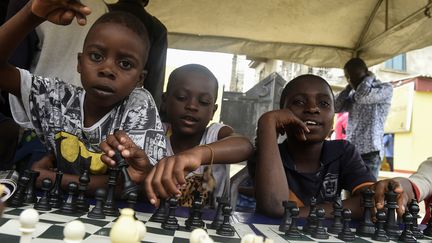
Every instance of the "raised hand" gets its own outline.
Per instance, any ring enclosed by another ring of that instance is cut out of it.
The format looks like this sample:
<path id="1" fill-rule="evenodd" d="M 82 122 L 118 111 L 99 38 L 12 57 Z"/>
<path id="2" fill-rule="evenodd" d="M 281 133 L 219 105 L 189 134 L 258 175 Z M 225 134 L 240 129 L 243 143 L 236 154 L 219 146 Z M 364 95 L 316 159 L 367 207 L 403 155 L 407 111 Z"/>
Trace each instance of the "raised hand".
<path id="1" fill-rule="evenodd" d="M 33 14 L 39 17 L 47 20 L 55 24 L 64 25 L 70 24 L 75 17 L 77 19 L 77 23 L 81 25 L 86 25 L 86 16 L 91 13 L 91 9 L 84 5 L 80 1 L 74 0 L 31 0 L 31 10 Z"/>
<path id="2" fill-rule="evenodd" d="M 268 125 L 275 126 L 277 132 L 282 135 L 286 133 L 290 133 L 296 137 L 297 139 L 305 141 L 307 136 L 305 134 L 310 132 L 306 125 L 298 118 L 288 109 L 283 109 L 281 110 L 277 110 L 268 112 L 263 115 L 259 120 L 265 120 Z"/>

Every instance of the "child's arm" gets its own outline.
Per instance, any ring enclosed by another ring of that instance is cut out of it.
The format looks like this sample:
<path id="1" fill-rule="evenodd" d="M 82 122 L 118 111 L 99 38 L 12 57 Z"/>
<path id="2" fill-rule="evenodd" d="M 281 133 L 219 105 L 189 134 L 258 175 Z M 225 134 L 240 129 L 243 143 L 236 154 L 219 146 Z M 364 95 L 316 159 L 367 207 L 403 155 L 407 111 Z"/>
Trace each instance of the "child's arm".
<path id="1" fill-rule="evenodd" d="M 13 17 L 0 27 L 0 78 L 0 89 L 13 94 L 18 97 L 21 97 L 20 92 L 20 75 L 17 69 L 9 64 L 8 61 L 13 52 L 21 41 L 37 26 L 46 20 L 50 21 L 57 24 L 68 24 L 76 17 L 80 24 L 85 24 L 85 16 L 90 13 L 90 9 L 81 4 L 79 1 L 55 0 L 32 0 L 27 4 Z"/>
<path id="2" fill-rule="evenodd" d="M 187 174 L 195 170 L 202 165 L 210 165 L 213 155 L 213 164 L 227 164 L 236 163 L 248 159 L 251 155 L 253 151 L 253 147 L 249 140 L 245 137 L 234 133 L 232 127 L 224 126 L 219 130 L 218 137 L 218 141 L 202 146 L 198 146 L 169 157 L 167 157 L 158 162 L 145 180 L 145 190 L 149 201 L 154 205 L 157 201 L 157 195 L 162 198 L 180 194 L 179 185 L 186 183 L 185 178 Z"/>
<path id="3" fill-rule="evenodd" d="M 54 183 L 56 178 L 56 173 L 54 170 L 55 156 L 50 154 L 45 156 L 40 160 L 36 162 L 32 166 L 32 170 L 36 171 L 40 173 L 36 181 L 36 186 L 41 189 L 43 179 L 48 178 Z M 95 193 L 96 189 L 100 188 L 105 187 L 108 179 L 108 175 L 90 175 L 90 182 L 87 189 L 86 193 L 92 195 Z M 70 182 L 74 182 L 79 183 L 79 179 L 80 175 L 67 174 L 65 173 L 62 178 L 62 182 L 61 187 L 66 191 Z"/>
<path id="4" fill-rule="evenodd" d="M 282 202 L 289 199 L 289 187 L 279 150 L 277 142 L 278 133 L 283 133 L 286 128 L 290 128 L 295 135 L 300 139 L 305 140 L 305 133 L 309 131 L 305 124 L 294 116 L 288 109 L 272 111 L 266 113 L 258 120 L 257 140 L 257 159 L 255 173 L 255 195 L 257 203 L 257 209 L 268 215 L 275 216 L 281 216 L 283 212 Z"/>

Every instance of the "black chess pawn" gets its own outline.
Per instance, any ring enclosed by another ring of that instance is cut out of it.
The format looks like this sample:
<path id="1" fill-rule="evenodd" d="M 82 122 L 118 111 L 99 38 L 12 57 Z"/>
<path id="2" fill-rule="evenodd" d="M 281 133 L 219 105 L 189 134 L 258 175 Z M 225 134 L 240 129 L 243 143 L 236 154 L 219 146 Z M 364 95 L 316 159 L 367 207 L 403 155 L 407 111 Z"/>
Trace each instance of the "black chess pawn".
<path id="1" fill-rule="evenodd" d="M 218 204 L 215 216 L 209 228 L 214 229 L 218 229 L 223 222 L 223 218 L 222 210 L 224 206 L 229 204 L 229 201 L 227 197 L 217 197 L 216 200 Z"/>
<path id="2" fill-rule="evenodd" d="M 52 184 L 52 182 L 50 178 L 46 178 L 42 180 L 42 184 L 41 189 L 43 192 L 42 196 L 36 204 L 34 204 L 34 208 L 37 210 L 42 211 L 50 211 L 51 209 L 52 208 L 50 203 L 49 202 L 49 196 L 50 198 L 49 192 L 51 188 Z"/>
<path id="3" fill-rule="evenodd" d="M 68 185 L 68 195 L 66 199 L 64 201 L 59 211 L 65 214 L 75 214 L 77 211 L 76 206 L 76 202 L 75 195 L 78 189 L 78 184 L 74 182 L 70 182 Z"/>
<path id="4" fill-rule="evenodd" d="M 399 228 L 396 222 L 396 209 L 399 208 L 397 204 L 397 200 L 398 194 L 394 192 L 394 187 L 392 183 L 389 183 L 388 186 L 387 191 L 385 194 L 385 200 L 386 202 L 385 207 L 387 210 L 386 215 L 387 213 L 387 218 L 385 226 L 385 229 L 388 237 L 392 240 L 397 240 L 399 237 L 400 233 Z"/>
<path id="5" fill-rule="evenodd" d="M 342 231 L 338 234 L 338 238 L 344 241 L 353 241 L 355 240 L 355 236 L 350 227 L 351 215 L 352 215 L 351 210 L 347 209 L 343 209 L 342 215 L 343 221 L 343 227 Z"/>
<path id="6" fill-rule="evenodd" d="M 127 170 L 128 165 L 118 150 L 115 151 L 114 160 L 116 161 L 116 165 L 117 167 L 121 172 L 124 180 L 122 198 L 127 198 L 130 193 L 133 192 L 138 193 L 138 187 L 132 180 Z"/>
<path id="7" fill-rule="evenodd" d="M 8 201 L 8 206 L 13 207 L 20 207 L 24 205 L 24 201 L 25 193 L 29 179 L 30 181 L 29 177 L 24 174 L 24 175 L 21 176 L 18 181 L 18 185 L 16 191 Z"/>
<path id="8" fill-rule="evenodd" d="M 425 237 L 418 227 L 418 218 L 420 218 L 422 217 L 418 215 L 420 210 L 420 208 L 416 200 L 417 199 L 412 199 L 408 206 L 409 211 L 411 214 L 413 218 L 411 229 L 410 229 L 416 239 L 421 239 Z"/>
<path id="9" fill-rule="evenodd" d="M 365 236 L 369 237 L 373 235 L 375 232 L 375 226 L 373 222 L 372 221 L 372 215 L 374 207 L 373 198 L 375 192 L 369 188 L 366 189 L 361 191 L 362 197 L 362 205 L 364 209 L 363 212 L 363 216 L 357 228 L 356 233 L 360 236 Z"/>
<path id="10" fill-rule="evenodd" d="M 130 208 L 134 210 L 134 217 L 136 221 L 137 219 L 135 209 L 135 208 L 137 201 L 138 197 L 137 193 L 132 191 L 128 196 L 127 201 L 128 208 Z"/>
<path id="11" fill-rule="evenodd" d="M 31 170 L 26 170 L 26 172 L 25 172 L 29 178 L 29 182 L 28 184 L 25 192 L 24 203 L 29 204 L 33 204 L 37 202 L 37 197 L 35 191 L 36 180 L 37 178 L 40 174 L 40 172 Z"/>
<path id="12" fill-rule="evenodd" d="M 338 235 L 342 230 L 343 226 L 342 219 L 342 215 L 343 207 L 341 198 L 338 196 L 334 198 L 333 203 L 333 213 L 332 211 L 333 218 L 333 222 L 331 226 L 328 231 L 330 233 Z"/>
<path id="13" fill-rule="evenodd" d="M 116 206 L 115 197 L 115 189 L 117 184 L 117 180 L 119 175 L 120 170 L 117 168 L 109 168 L 108 171 L 109 176 L 108 179 L 108 187 L 106 199 L 103 208 L 104 215 L 117 217 L 120 215 L 119 211 Z"/>
<path id="14" fill-rule="evenodd" d="M 376 213 L 377 222 L 376 223 L 376 229 L 373 236 L 372 237 L 373 240 L 383 242 L 387 242 L 389 241 L 389 237 L 388 237 L 384 228 L 385 226 L 386 218 L 386 214 L 384 210 L 381 210 Z"/>
<path id="15" fill-rule="evenodd" d="M 103 212 L 103 204 L 106 196 L 106 192 L 105 189 L 101 188 L 100 188 L 98 190 L 97 188 L 95 195 L 96 203 L 92 210 L 87 214 L 87 217 L 97 219 L 103 219 L 105 218 L 105 214 Z"/>
<path id="16" fill-rule="evenodd" d="M 235 233 L 233 228 L 230 224 L 230 218 L 232 210 L 231 206 L 229 205 L 225 205 L 222 210 L 224 218 L 223 222 L 217 230 L 216 229 L 216 234 L 224 236 L 234 236 Z"/>
<path id="17" fill-rule="evenodd" d="M 411 231 L 412 224 L 413 218 L 411 214 L 407 210 L 403 215 L 403 221 L 405 225 L 404 229 L 402 233 L 399 238 L 400 241 L 405 242 L 412 243 L 416 243 L 417 241 L 412 232 Z"/>
<path id="18" fill-rule="evenodd" d="M 325 218 L 325 211 L 323 208 L 319 208 L 316 210 L 317 222 L 317 226 L 313 232 L 311 232 L 311 236 L 314 238 L 319 239 L 328 239 L 329 237 L 329 235 L 323 225 L 323 222 Z"/>
<path id="19" fill-rule="evenodd" d="M 56 174 L 56 178 L 53 186 L 50 191 L 50 203 L 53 208 L 60 208 L 63 201 L 63 193 L 61 189 L 61 183 L 63 175 L 63 172 L 61 171 L 57 171 Z"/>
<path id="20" fill-rule="evenodd" d="M 201 197 L 198 197 L 198 198 L 194 200 L 193 205 L 190 209 L 190 215 L 188 219 L 186 220 L 185 225 L 187 230 L 191 230 L 198 228 L 204 228 L 205 225 L 203 220 L 202 219 L 202 206 Z"/>
<path id="21" fill-rule="evenodd" d="M 88 185 L 90 181 L 90 176 L 88 170 L 86 169 L 88 168 L 84 169 L 79 179 L 78 195 L 76 201 L 76 207 L 78 212 L 83 213 L 88 212 L 89 208 L 89 204 L 87 201 L 85 194 L 87 190 Z"/>
<path id="22" fill-rule="evenodd" d="M 177 207 L 178 201 L 176 198 L 173 197 L 168 200 L 169 206 L 168 214 L 161 226 L 163 229 L 170 230 L 175 230 L 179 229 L 179 226 L 178 221 L 175 216 L 175 212 Z"/>
<path id="23" fill-rule="evenodd" d="M 432 217 L 430 217 L 428 222 L 427 225 L 426 229 L 423 232 L 423 234 L 427 236 L 432 236 Z M 429 204 L 429 210 L 430 210 L 429 212 L 431 216 L 432 214 L 432 203 Z"/>
<path id="24" fill-rule="evenodd" d="M 317 219 L 316 218 L 316 209 L 317 201 L 315 197 L 312 197 L 311 200 L 309 212 L 308 216 L 306 220 L 306 223 L 303 228 L 303 232 L 306 234 L 310 234 L 315 230 L 316 226 Z"/>
<path id="25" fill-rule="evenodd" d="M 286 236 L 290 238 L 294 238 L 296 239 L 301 238 L 301 233 L 300 233 L 297 225 L 297 221 L 299 216 L 299 212 L 300 212 L 299 208 L 297 206 L 290 209 L 291 219 L 291 223 L 289 228 L 285 233 Z"/>
<path id="26" fill-rule="evenodd" d="M 167 217 L 168 209 L 168 204 L 166 199 L 161 199 L 160 202 L 159 206 L 155 212 L 151 217 L 149 220 L 149 221 L 154 222 L 163 223 L 166 217 Z"/>
<path id="27" fill-rule="evenodd" d="M 284 201 L 283 200 L 282 205 L 284 208 L 284 215 L 281 223 L 279 227 L 279 231 L 284 233 L 289 229 L 291 222 L 291 208 L 296 207 L 296 203 L 292 201 Z"/>

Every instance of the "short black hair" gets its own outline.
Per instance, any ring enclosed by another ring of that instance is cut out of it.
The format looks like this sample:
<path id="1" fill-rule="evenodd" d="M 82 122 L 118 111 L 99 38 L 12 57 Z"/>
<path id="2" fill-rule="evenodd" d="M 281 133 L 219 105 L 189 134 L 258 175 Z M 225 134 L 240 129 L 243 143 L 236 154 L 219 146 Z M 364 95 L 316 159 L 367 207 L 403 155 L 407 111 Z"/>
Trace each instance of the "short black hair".
<path id="1" fill-rule="evenodd" d="M 149 38 L 149 34 L 147 29 L 143 22 L 138 18 L 132 14 L 122 11 L 113 11 L 104 14 L 98 18 L 90 28 L 89 32 L 96 26 L 100 24 L 109 23 L 113 23 L 121 25 L 129 29 L 138 35 L 142 40 L 146 48 L 145 50 L 144 63 L 145 64 L 148 57 L 148 53 L 150 49 L 151 45 Z"/>
<path id="2" fill-rule="evenodd" d="M 357 58 L 352 58 L 344 65 L 344 69 L 347 70 L 362 69 L 368 71 L 368 68 L 365 62 L 360 58 L 356 57 Z"/>
<path id="3" fill-rule="evenodd" d="M 172 84 L 179 74 L 183 72 L 194 72 L 202 74 L 208 77 L 209 79 L 214 81 L 216 86 L 215 100 L 217 100 L 218 92 L 218 81 L 214 74 L 206 67 L 202 65 L 198 64 L 188 64 L 177 68 L 171 72 L 171 73 L 168 79 L 167 89 L 167 93 L 171 90 Z"/>
<path id="4" fill-rule="evenodd" d="M 323 83 L 325 83 L 329 89 L 332 96 L 334 99 L 334 95 L 331 87 L 327 81 L 323 78 L 319 76 L 311 74 L 305 74 L 296 77 L 287 83 L 282 91 L 280 99 L 280 104 L 279 102 L 280 109 L 283 109 L 284 107 L 285 100 L 288 93 L 294 86 L 297 83 L 302 81 L 303 82 L 309 79 L 317 79 L 323 81 Z"/>

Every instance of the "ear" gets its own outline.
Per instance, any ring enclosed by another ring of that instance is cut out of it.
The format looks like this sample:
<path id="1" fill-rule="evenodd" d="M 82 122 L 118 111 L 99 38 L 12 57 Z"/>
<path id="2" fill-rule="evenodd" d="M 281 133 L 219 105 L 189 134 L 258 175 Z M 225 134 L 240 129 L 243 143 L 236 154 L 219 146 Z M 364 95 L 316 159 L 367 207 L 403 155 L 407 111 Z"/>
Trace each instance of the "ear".
<path id="1" fill-rule="evenodd" d="M 215 104 L 213 110 L 213 117 L 218 108 L 218 104 Z"/>
<path id="2" fill-rule="evenodd" d="M 144 87 L 144 82 L 147 76 L 148 72 L 147 70 L 143 70 L 139 76 L 139 80 L 137 81 L 138 85 L 139 86 Z"/>
<path id="3" fill-rule="evenodd" d="M 80 73 L 81 73 L 81 65 L 82 53 L 78 53 L 77 56 L 77 72 Z"/>

